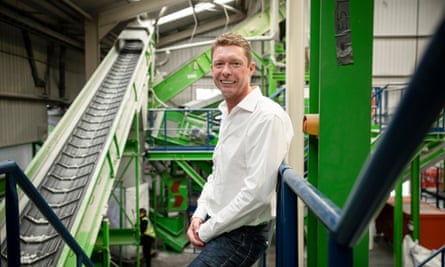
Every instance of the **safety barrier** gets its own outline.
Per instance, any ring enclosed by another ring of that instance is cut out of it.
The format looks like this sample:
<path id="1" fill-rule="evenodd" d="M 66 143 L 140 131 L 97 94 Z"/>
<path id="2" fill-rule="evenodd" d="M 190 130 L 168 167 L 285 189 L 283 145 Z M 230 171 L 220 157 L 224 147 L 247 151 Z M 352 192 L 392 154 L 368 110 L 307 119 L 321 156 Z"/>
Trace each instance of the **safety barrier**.
<path id="1" fill-rule="evenodd" d="M 383 133 L 374 150 L 365 163 L 342 211 L 313 186 L 285 165 L 281 166 L 279 172 L 282 181 L 279 187 L 278 197 L 277 230 L 277 266 L 298 266 L 297 259 L 304 256 L 297 253 L 297 222 L 296 218 L 297 202 L 297 196 L 306 204 L 312 213 L 322 222 L 329 232 L 328 262 L 330 266 L 340 266 L 344 267 L 353 266 L 353 248 L 365 232 L 372 218 L 381 206 L 396 184 L 400 174 L 430 130 L 433 123 L 445 105 L 445 67 L 444 63 L 445 57 L 445 17 L 438 28 L 407 88 L 406 92 L 397 110 L 388 127 Z"/>
<path id="2" fill-rule="evenodd" d="M 218 109 L 214 108 L 162 108 L 154 109 L 149 109 L 149 131 L 148 142 L 150 147 L 150 151 L 164 150 L 165 151 L 183 151 L 204 150 L 213 151 L 215 145 L 217 141 L 217 134 L 219 130 L 220 117 L 221 113 Z"/>
<path id="3" fill-rule="evenodd" d="M 392 118 L 393 113 L 392 109 L 395 109 L 403 97 L 407 89 L 408 83 L 388 83 L 382 86 L 374 86 L 372 89 L 371 102 L 372 100 L 371 109 L 371 122 L 374 127 L 372 128 L 377 130 L 379 134 L 383 132 L 389 124 Z M 430 133 L 445 133 L 445 113 L 443 110 L 431 126 Z"/>
<path id="4" fill-rule="evenodd" d="M 83 265 L 90 267 L 94 267 L 93 263 L 85 253 L 74 238 L 60 220 L 45 200 L 26 176 L 14 161 L 5 161 L 0 163 L 0 175 L 5 174 L 6 180 L 6 192 L 5 196 L 6 206 L 7 252 L 7 261 L 9 266 L 20 266 L 20 248 L 19 215 L 18 197 L 16 185 L 19 185 L 23 191 L 36 206 L 48 221 L 60 235 L 77 256 L 77 266 L 79 267 Z"/>

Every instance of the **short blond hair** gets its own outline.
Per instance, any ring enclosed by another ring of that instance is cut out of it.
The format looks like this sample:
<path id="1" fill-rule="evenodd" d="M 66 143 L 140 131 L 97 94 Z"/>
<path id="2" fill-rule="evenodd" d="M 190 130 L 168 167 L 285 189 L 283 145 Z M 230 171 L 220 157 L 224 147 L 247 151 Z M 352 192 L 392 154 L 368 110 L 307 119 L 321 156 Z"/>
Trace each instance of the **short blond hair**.
<path id="1" fill-rule="evenodd" d="M 244 51 L 248 61 L 248 63 L 252 62 L 252 48 L 248 40 L 244 38 L 241 34 L 233 32 L 229 32 L 220 35 L 211 46 L 211 56 L 213 60 L 213 54 L 215 49 L 220 46 L 228 46 L 233 45 L 241 47 Z"/>

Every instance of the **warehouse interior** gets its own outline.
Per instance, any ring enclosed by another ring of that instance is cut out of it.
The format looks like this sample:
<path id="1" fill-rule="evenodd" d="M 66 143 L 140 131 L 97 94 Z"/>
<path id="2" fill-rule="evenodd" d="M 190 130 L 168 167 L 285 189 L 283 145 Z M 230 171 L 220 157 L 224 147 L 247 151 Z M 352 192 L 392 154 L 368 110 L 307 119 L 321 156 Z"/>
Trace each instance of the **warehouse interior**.
<path id="1" fill-rule="evenodd" d="M 12 235 L 7 225 L 15 224 L 20 234 L 18 263 L 24 266 L 73 266 L 85 256 L 96 266 L 137 266 L 141 265 L 137 211 L 141 207 L 148 208 L 157 234 L 156 251 L 153 266 L 184 266 L 198 252 L 190 246 L 185 233 L 198 196 L 211 170 L 212 151 L 218 139 L 220 112 L 216 105 L 223 100 L 213 82 L 210 72 L 210 45 L 219 34 L 233 30 L 242 34 L 252 43 L 257 68 L 251 82 L 259 86 L 264 94 L 281 104 L 290 115 L 296 132 L 287 163 L 301 177 L 341 209 L 348 210 L 366 166 L 372 165 L 374 151 L 379 150 L 399 110 L 435 34 L 445 17 L 445 3 L 440 0 L 374 0 L 356 1 L 298 0 L 95 0 L 2 0 L 0 5 L 0 159 L 1 217 L 0 221 L 1 265 L 15 265 L 7 237 Z M 353 266 L 412 266 L 416 266 L 436 251 L 444 251 L 445 194 L 443 172 L 445 155 L 444 134 L 444 117 L 442 110 L 414 150 L 392 175 L 397 177 L 397 183 L 388 184 L 389 195 L 376 195 L 375 200 L 369 200 L 370 218 L 360 236 L 350 247 L 353 252 Z M 329 226 L 319 219 L 316 211 L 299 201 L 294 212 L 297 216 L 295 246 L 275 247 L 257 266 L 334 266 L 330 248 Z M 54 221 L 67 230 L 82 253 L 74 249 L 33 198 L 22 186 L 31 181 L 49 214 L 55 213 Z M 10 176 L 19 178 L 17 218 L 12 217 L 6 199 Z M 393 138 L 406 142 L 420 127 L 415 119 L 404 135 Z M 439 255 L 426 266 L 440 266 Z M 9 164 L 17 167 L 17 175 L 10 174 Z M 303 121 L 311 124 L 303 130 Z"/>

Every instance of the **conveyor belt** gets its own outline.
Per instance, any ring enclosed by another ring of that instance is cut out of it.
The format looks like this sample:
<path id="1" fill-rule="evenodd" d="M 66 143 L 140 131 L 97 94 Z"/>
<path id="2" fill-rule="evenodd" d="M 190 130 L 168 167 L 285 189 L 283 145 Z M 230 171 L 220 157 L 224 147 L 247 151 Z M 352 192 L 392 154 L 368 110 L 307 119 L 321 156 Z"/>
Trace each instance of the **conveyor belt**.
<path id="1" fill-rule="evenodd" d="M 64 224 L 70 229 L 76 217 L 92 175 L 98 164 L 98 158 L 110 133 L 116 114 L 120 108 L 126 90 L 133 74 L 139 57 L 143 51 L 143 44 L 139 41 L 127 41 L 113 65 L 100 86 L 86 110 L 81 117 L 76 126 L 43 180 L 37 188 Z M 65 244 L 52 227 L 41 214 L 33 203 L 29 202 L 23 210 L 20 218 L 21 262 L 23 266 L 56 266 Z M 7 266 L 6 258 L 6 245 L 2 243 L 2 266 Z"/>

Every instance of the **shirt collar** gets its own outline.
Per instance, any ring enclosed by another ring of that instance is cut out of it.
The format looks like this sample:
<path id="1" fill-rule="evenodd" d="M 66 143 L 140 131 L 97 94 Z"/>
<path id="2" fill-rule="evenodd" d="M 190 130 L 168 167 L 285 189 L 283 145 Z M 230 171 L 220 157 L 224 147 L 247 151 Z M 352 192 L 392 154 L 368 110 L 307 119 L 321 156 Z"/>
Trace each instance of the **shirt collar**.
<path id="1" fill-rule="evenodd" d="M 235 106 L 233 110 L 239 109 L 243 109 L 247 111 L 252 112 L 257 104 L 262 94 L 258 86 L 256 86 L 242 101 Z M 227 113 L 227 106 L 225 101 L 224 101 L 220 103 L 219 108 L 223 111 Z"/>

